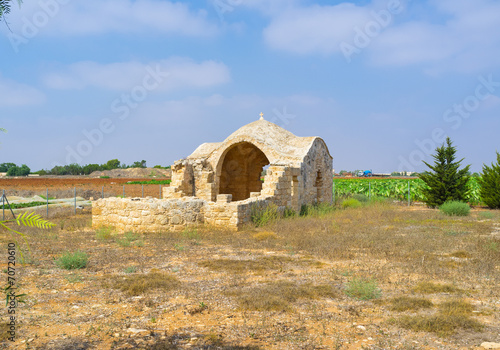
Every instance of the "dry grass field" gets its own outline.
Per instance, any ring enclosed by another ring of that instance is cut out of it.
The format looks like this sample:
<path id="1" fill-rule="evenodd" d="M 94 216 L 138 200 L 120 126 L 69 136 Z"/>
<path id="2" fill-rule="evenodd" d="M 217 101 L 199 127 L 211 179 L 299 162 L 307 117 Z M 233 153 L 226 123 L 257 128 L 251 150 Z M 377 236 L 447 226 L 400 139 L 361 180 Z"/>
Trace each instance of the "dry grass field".
<path id="1" fill-rule="evenodd" d="M 32 253 L 26 253 L 25 265 L 16 265 L 19 291 L 27 295 L 17 309 L 19 320 L 16 343 L 8 342 L 3 329 L 0 347 L 22 349 L 363 349 L 477 349 L 483 341 L 500 342 L 500 212 L 475 210 L 467 217 L 448 217 L 435 210 L 403 207 L 381 201 L 357 208 L 313 211 L 309 216 L 288 218 L 235 233 L 205 228 L 191 228 L 179 233 L 147 234 L 115 234 L 111 228 L 91 229 L 91 215 L 67 216 L 63 213 L 51 219 L 57 225 L 49 230 L 20 228 L 27 233 Z M 5 273 L 7 266 L 7 245 L 13 237 L 1 231 L 0 262 Z M 6 327 L 7 311 L 1 308 L 2 329 Z M 63 267 L 77 267 L 79 262 L 86 267 L 69 270 Z M 77 252 L 81 255 L 79 260 L 67 254 Z"/>

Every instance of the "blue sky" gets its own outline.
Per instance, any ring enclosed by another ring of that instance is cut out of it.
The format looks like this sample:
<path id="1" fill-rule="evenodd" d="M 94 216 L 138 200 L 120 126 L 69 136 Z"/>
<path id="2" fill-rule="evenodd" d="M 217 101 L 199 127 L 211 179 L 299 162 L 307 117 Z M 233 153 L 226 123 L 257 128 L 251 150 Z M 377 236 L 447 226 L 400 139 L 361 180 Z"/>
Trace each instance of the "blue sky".
<path id="1" fill-rule="evenodd" d="M 458 155 L 475 171 L 496 159 L 495 151 L 500 149 L 500 2 L 491 0 L 435 0 L 421 1 L 381 0 L 348 2 L 300 0 L 210 0 L 206 1 L 126 0 L 79 1 L 74 0 L 25 1 L 21 9 L 15 8 L 0 27 L 0 125 L 9 133 L 0 135 L 0 162 L 25 163 L 34 170 L 75 162 L 82 164 L 103 163 L 115 157 L 128 164 L 144 158 L 149 165 L 167 165 L 190 154 L 201 143 L 222 141 L 238 128 L 259 118 L 259 114 L 299 136 L 320 136 L 325 140 L 334 159 L 334 169 L 371 169 L 375 172 L 426 170 L 421 160 L 432 161 L 433 150 L 449 135 L 458 148 Z"/>

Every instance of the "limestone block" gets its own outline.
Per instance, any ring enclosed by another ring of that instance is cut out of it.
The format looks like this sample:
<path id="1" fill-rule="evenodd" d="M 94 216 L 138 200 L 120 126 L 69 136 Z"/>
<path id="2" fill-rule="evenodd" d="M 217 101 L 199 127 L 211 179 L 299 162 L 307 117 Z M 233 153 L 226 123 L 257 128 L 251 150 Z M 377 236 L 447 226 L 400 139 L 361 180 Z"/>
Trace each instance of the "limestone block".
<path id="1" fill-rule="evenodd" d="M 217 203 L 230 203 L 232 200 L 232 195 L 230 194 L 220 194 L 218 195 L 217 196 Z"/>
<path id="2" fill-rule="evenodd" d="M 181 225 L 183 221 L 181 216 L 179 215 L 174 215 L 171 219 L 170 221 L 172 225 Z"/>

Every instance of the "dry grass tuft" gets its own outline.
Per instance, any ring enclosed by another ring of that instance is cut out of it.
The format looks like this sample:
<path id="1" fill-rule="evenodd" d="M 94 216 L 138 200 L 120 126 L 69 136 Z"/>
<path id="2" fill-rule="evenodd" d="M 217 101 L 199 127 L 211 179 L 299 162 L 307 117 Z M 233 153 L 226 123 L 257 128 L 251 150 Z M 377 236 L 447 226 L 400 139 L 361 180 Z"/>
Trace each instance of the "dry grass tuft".
<path id="1" fill-rule="evenodd" d="M 448 301 L 441 304 L 439 306 L 440 313 L 444 315 L 470 315 L 473 311 L 473 306 L 469 303 L 465 301 L 460 299 L 455 299 L 457 300 Z"/>
<path id="2" fill-rule="evenodd" d="M 478 332 L 482 330 L 483 325 L 477 321 L 465 315 L 447 315 L 440 314 L 428 316 L 424 315 L 410 316 L 404 316 L 395 321 L 395 323 L 404 328 L 413 330 L 414 331 L 420 331 L 431 332 L 443 337 L 448 336 L 452 334 L 459 329 L 473 330 Z"/>
<path id="3" fill-rule="evenodd" d="M 451 257 L 460 258 L 470 258 L 471 256 L 471 254 L 466 251 L 462 250 L 458 251 L 456 251 L 450 254 Z"/>
<path id="4" fill-rule="evenodd" d="M 291 304 L 295 302 L 299 299 L 317 299 L 322 297 L 337 298 L 340 294 L 337 289 L 330 285 L 316 285 L 306 284 L 298 285 L 291 282 L 283 281 L 277 281 L 249 289 L 245 291 L 233 291 L 230 295 L 235 296 L 239 304 L 242 309 L 262 311 L 291 311 Z"/>
<path id="5" fill-rule="evenodd" d="M 259 242 L 269 240 L 276 239 L 279 237 L 273 232 L 266 231 L 262 232 L 259 232 L 251 236 L 255 239 L 255 240 Z"/>
<path id="6" fill-rule="evenodd" d="M 415 292 L 423 294 L 447 293 L 459 293 L 463 291 L 461 289 L 450 284 L 439 284 L 431 282 L 421 282 L 412 290 Z"/>
<path id="7" fill-rule="evenodd" d="M 150 273 L 143 275 L 135 275 L 123 277 L 121 276 L 114 277 L 111 281 L 111 288 L 118 289 L 130 296 L 137 296 L 143 294 L 148 291 L 156 289 L 161 289 L 164 291 L 174 290 L 180 287 L 180 283 L 177 278 L 166 273 L 151 271 Z"/>
<path id="8" fill-rule="evenodd" d="M 417 310 L 422 309 L 429 308 L 433 307 L 433 303 L 429 300 L 424 298 L 419 298 L 403 296 L 395 298 L 390 301 L 392 305 L 391 310 L 400 312 L 410 310 Z"/>
<path id="9" fill-rule="evenodd" d="M 284 264 L 295 260 L 289 257 L 270 256 L 252 260 L 242 260 L 226 259 L 208 260 L 200 262 L 199 265 L 215 271 L 225 271 L 230 273 L 234 273 L 259 272 L 266 270 L 281 270 Z"/>

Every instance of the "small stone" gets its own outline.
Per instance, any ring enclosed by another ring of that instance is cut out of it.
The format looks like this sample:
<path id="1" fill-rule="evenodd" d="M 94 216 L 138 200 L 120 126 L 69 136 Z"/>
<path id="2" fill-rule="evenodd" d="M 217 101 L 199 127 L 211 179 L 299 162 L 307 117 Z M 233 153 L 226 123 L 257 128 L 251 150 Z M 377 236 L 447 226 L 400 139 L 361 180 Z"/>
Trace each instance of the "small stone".
<path id="1" fill-rule="evenodd" d="M 484 342 L 480 345 L 485 349 L 500 349 L 500 343 L 486 342 Z"/>
<path id="2" fill-rule="evenodd" d="M 127 328 L 127 332 L 133 333 L 135 334 L 145 332 L 149 332 L 148 330 L 142 329 L 129 328 L 128 330 Z"/>
<path id="3" fill-rule="evenodd" d="M 366 331 L 366 327 L 362 326 L 363 325 L 358 325 L 356 328 L 362 331 Z"/>
<path id="4" fill-rule="evenodd" d="M 115 337 L 117 338 L 121 336 L 120 335 L 119 333 L 115 333 L 114 336 Z"/>

